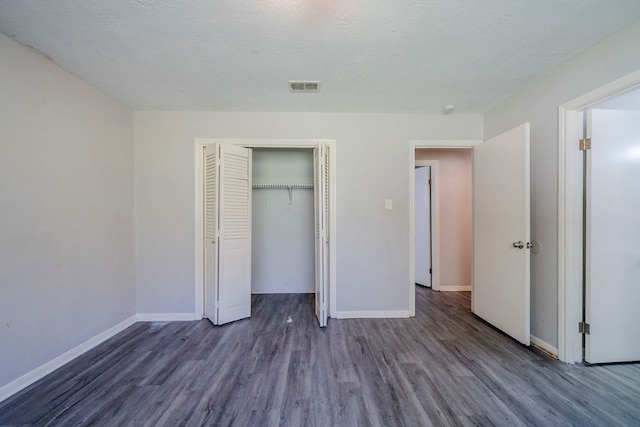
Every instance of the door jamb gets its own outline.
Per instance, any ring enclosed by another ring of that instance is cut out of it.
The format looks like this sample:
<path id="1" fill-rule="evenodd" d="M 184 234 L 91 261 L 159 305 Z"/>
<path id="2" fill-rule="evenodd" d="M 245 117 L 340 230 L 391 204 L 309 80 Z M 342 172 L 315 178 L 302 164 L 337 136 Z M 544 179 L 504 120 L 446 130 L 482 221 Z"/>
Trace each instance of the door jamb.
<path id="1" fill-rule="evenodd" d="M 204 202 L 203 191 L 203 178 L 204 174 L 203 161 L 203 146 L 219 143 L 230 143 L 250 148 L 303 148 L 312 149 L 322 145 L 329 146 L 329 191 L 330 195 L 329 202 L 329 264 L 330 268 L 329 279 L 329 297 L 328 313 L 329 317 L 333 317 L 337 311 L 336 268 L 336 153 L 336 140 L 302 140 L 238 139 L 196 138 L 194 142 L 195 182 L 194 242 L 195 264 L 195 295 L 194 318 L 201 319 L 204 314 L 204 248 L 202 243 L 204 238 L 203 217 Z"/>
<path id="2" fill-rule="evenodd" d="M 578 363 L 582 361 L 582 343 L 577 324 L 581 321 L 582 285 L 582 161 L 581 153 L 577 148 L 577 141 L 582 138 L 582 110 L 596 103 L 634 88 L 640 87 L 640 69 L 559 106 L 558 113 L 558 354 L 559 360 L 568 363 Z"/>
<path id="3" fill-rule="evenodd" d="M 429 148 L 434 149 L 471 149 L 483 141 L 475 140 L 411 140 L 409 143 L 409 280 L 408 284 L 409 288 L 409 303 L 410 311 L 409 316 L 415 317 L 415 249 L 414 240 L 415 236 L 414 223 L 414 194 L 415 170 L 416 162 L 415 157 L 417 149 Z M 439 266 L 434 265 L 437 261 L 433 260 L 432 263 L 437 272 Z"/>

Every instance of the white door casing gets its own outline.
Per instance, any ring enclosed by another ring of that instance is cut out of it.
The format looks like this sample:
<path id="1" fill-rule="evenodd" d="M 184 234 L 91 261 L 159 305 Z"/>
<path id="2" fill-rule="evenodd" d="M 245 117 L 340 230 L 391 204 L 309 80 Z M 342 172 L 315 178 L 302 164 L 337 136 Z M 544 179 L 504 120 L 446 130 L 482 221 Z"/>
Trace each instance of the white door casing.
<path id="1" fill-rule="evenodd" d="M 415 283 L 424 286 L 432 286 L 431 263 L 431 198 L 430 191 L 431 169 L 430 165 L 421 167 L 416 167 L 415 171 L 414 206 L 415 204 L 414 230 L 415 252 Z"/>
<path id="2" fill-rule="evenodd" d="M 530 240 L 530 184 L 529 123 L 525 124 L 478 144 L 474 149 L 473 198 L 473 312 L 480 317 L 525 345 L 530 345 L 530 252 L 527 245 Z"/>
<path id="3" fill-rule="evenodd" d="M 586 322 L 591 326 L 585 342 L 585 361 L 593 363 L 640 361 L 640 340 L 636 329 L 640 321 L 640 281 L 640 223 L 637 218 L 640 207 L 640 145 L 640 111 L 631 111 L 592 109 L 588 113 L 587 136 L 591 138 L 591 149 L 587 151 L 586 202 Z"/>

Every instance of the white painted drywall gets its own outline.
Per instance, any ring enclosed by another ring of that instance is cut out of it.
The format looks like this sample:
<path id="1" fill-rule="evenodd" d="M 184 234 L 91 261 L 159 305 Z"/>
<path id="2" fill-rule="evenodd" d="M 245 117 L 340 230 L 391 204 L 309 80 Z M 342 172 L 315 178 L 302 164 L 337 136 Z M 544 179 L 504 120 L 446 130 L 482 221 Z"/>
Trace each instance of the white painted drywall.
<path id="1" fill-rule="evenodd" d="M 540 254 L 531 256 L 531 334 L 556 347 L 558 340 L 558 254 L 557 250 L 558 240 L 558 107 L 609 82 L 640 69 L 640 56 L 638 52 L 640 45 L 640 20 L 635 22 L 584 52 L 571 61 L 551 71 L 536 83 L 501 103 L 485 115 L 485 138 L 489 138 L 527 121 L 531 123 L 531 238 L 540 241 L 543 249 Z"/>
<path id="2" fill-rule="evenodd" d="M 313 189 L 292 189 L 290 201 L 288 189 L 253 189 L 252 218 L 252 293 L 314 293 L 315 268 L 314 211 Z M 309 149 L 253 149 L 253 184 L 313 184 L 313 151 Z"/>
<path id="3" fill-rule="evenodd" d="M 472 279 L 472 149 L 417 149 L 416 154 L 416 160 L 439 160 L 439 174 L 438 178 L 439 196 L 440 227 L 439 231 L 440 249 L 439 265 L 440 271 L 440 287 L 444 292 L 448 286 L 471 286 Z"/>
<path id="4" fill-rule="evenodd" d="M 409 141 L 431 139 L 480 139 L 482 134 L 482 115 L 433 115 L 199 112 L 140 112 L 134 112 L 134 139 L 136 210 L 136 282 L 138 311 L 146 313 L 193 312 L 195 299 L 194 252 L 194 138 L 336 139 L 336 193 L 337 309 L 348 311 L 409 310 L 409 228 L 408 219 L 410 171 Z M 385 199 L 393 199 L 393 210 L 385 210 Z"/>
<path id="5" fill-rule="evenodd" d="M 0 258 L 0 387 L 5 385 L 135 314 L 135 297 L 133 251 L 133 186 L 132 111 L 61 69 L 46 58 L 0 34 Z"/>

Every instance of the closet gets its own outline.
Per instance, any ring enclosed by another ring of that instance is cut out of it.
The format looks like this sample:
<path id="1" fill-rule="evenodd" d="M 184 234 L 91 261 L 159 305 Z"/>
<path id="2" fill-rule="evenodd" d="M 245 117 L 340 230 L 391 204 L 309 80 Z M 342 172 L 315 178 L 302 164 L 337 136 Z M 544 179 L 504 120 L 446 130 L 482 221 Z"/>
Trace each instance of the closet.
<path id="1" fill-rule="evenodd" d="M 253 148 L 252 217 L 252 263 L 251 292 L 255 294 L 274 293 L 311 293 L 315 292 L 314 237 L 314 170 L 312 149 Z"/>
<path id="2" fill-rule="evenodd" d="M 196 205 L 202 209 L 202 228 L 195 233 L 202 236 L 202 288 L 203 316 L 219 325 L 251 316 L 251 293 L 315 293 L 314 310 L 321 328 L 327 325 L 329 288 L 334 278 L 335 253 L 330 242 L 334 211 L 329 205 L 333 203 L 331 158 L 336 155 L 333 146 L 325 142 L 303 142 L 301 147 L 272 146 L 270 142 L 248 141 L 244 143 L 206 140 L 198 140 L 202 150 L 202 167 L 197 174 L 197 180 L 202 183 L 202 202 L 196 197 Z"/>

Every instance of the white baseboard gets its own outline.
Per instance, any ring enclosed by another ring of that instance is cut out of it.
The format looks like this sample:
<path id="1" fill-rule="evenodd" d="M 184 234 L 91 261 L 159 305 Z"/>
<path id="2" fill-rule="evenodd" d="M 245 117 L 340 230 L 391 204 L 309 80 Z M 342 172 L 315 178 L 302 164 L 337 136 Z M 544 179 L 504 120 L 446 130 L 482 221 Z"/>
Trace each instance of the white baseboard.
<path id="1" fill-rule="evenodd" d="M 134 324 L 139 319 L 134 315 L 114 326 L 73 348 L 57 357 L 0 388 L 0 402 L 6 399 L 49 374 L 77 357 L 93 348 Z"/>
<path id="2" fill-rule="evenodd" d="M 284 289 L 276 289 L 262 290 L 258 289 L 256 290 L 252 290 L 252 294 L 311 294 L 315 293 L 315 289 L 313 288 L 306 290 L 294 290 L 286 289 L 282 288 Z"/>
<path id="3" fill-rule="evenodd" d="M 345 319 L 368 318 L 406 318 L 410 317 L 410 310 L 393 310 L 391 311 L 337 311 L 332 317 L 339 319 Z"/>
<path id="4" fill-rule="evenodd" d="M 468 292 L 472 291 L 472 287 L 469 285 L 449 285 L 451 286 L 445 285 L 440 285 L 439 290 L 439 291 L 443 292 L 452 291 L 463 291 Z"/>
<path id="5" fill-rule="evenodd" d="M 198 320 L 194 313 L 140 313 L 136 315 L 137 321 L 165 322 L 176 321 L 189 321 Z"/>
<path id="6" fill-rule="evenodd" d="M 556 358 L 558 358 L 558 350 L 557 348 L 538 338 L 532 335 L 531 334 L 530 339 L 531 344 L 539 348 L 545 352 Z"/>

